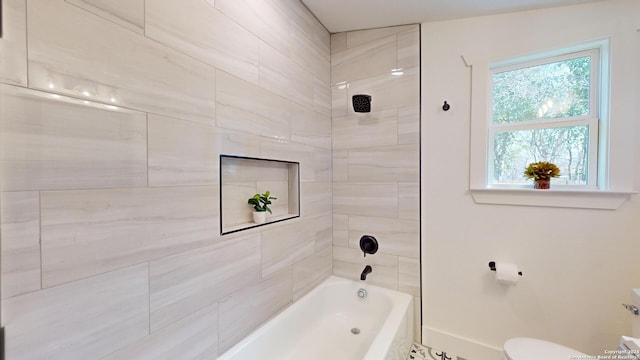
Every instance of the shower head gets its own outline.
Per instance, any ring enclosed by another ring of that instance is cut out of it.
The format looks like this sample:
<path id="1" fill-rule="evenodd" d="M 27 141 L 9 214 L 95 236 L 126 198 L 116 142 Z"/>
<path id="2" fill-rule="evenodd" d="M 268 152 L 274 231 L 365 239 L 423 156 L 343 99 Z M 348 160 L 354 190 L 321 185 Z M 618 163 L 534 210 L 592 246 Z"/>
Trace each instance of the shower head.
<path id="1" fill-rule="evenodd" d="M 357 95 L 353 95 L 352 98 L 352 102 L 355 113 L 356 112 L 366 113 L 371 111 L 371 101 L 372 97 L 369 95 L 359 94 Z"/>

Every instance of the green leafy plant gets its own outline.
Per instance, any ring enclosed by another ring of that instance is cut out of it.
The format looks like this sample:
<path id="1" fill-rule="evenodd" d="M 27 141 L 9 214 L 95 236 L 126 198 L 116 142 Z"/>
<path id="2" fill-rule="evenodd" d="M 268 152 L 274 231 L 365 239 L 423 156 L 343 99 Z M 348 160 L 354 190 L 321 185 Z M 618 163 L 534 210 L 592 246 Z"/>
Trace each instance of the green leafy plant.
<path id="1" fill-rule="evenodd" d="M 533 179 L 536 181 L 540 180 L 544 180 L 548 181 L 551 178 L 560 176 L 560 170 L 555 164 L 547 162 L 535 162 L 537 163 L 532 163 L 526 168 L 524 172 L 524 176 L 529 179 Z"/>
<path id="2" fill-rule="evenodd" d="M 270 196 L 270 192 L 267 191 L 263 194 L 256 193 L 254 196 L 248 199 L 248 204 L 253 205 L 255 212 L 267 212 L 272 213 L 272 210 L 267 206 L 273 203 L 270 201 L 278 199 Z"/>

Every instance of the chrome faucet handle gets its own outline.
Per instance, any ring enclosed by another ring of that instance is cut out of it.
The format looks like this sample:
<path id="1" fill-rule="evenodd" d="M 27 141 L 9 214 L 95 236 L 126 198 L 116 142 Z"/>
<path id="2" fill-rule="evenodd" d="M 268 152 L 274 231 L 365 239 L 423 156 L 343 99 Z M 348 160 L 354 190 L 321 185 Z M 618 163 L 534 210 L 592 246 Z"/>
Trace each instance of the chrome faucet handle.
<path id="1" fill-rule="evenodd" d="M 638 316 L 640 312 L 638 308 L 639 307 L 633 306 L 635 305 L 626 304 L 622 304 L 624 308 L 625 307 L 628 310 L 634 315 Z"/>

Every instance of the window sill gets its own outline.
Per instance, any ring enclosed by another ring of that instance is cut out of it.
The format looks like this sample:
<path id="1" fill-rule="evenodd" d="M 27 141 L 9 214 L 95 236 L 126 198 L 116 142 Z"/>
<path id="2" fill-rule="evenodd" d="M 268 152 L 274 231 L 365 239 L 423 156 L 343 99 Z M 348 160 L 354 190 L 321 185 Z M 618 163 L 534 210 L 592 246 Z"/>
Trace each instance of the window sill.
<path id="1" fill-rule="evenodd" d="M 536 189 L 506 188 L 482 188 L 478 189 L 470 189 L 474 201 L 479 204 L 489 204 L 512 205 L 569 208 L 596 209 L 603 209 L 614 210 L 618 208 L 636 192 L 622 192 L 597 190 L 553 189 L 544 190 Z"/>

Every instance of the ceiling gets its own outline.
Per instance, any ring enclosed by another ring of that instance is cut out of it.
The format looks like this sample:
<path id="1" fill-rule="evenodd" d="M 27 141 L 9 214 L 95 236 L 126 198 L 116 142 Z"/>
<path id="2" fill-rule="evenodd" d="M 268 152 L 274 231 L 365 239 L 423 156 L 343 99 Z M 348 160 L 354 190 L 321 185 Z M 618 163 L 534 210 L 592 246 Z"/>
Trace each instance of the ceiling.
<path id="1" fill-rule="evenodd" d="M 446 20 L 533 9 L 577 4 L 597 1 L 601 0 L 301 0 L 326 28 L 332 33 L 355 30 Z"/>

